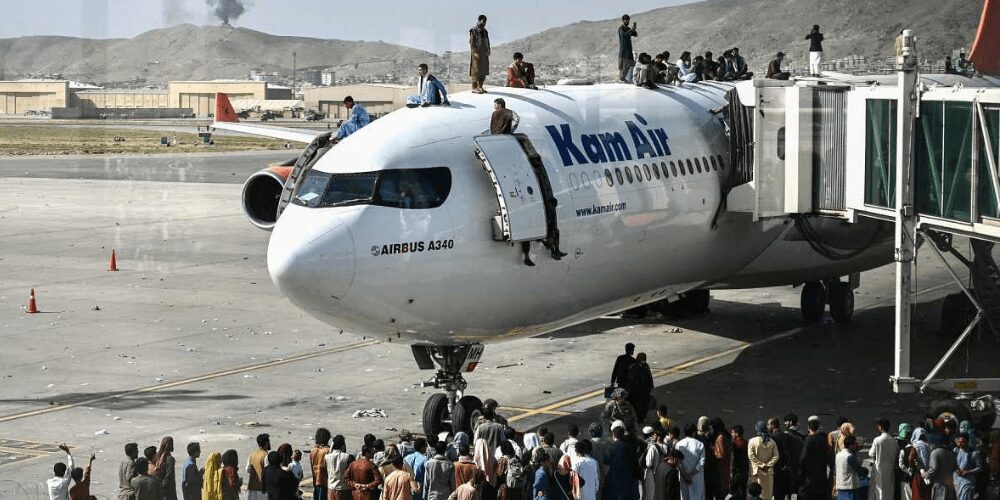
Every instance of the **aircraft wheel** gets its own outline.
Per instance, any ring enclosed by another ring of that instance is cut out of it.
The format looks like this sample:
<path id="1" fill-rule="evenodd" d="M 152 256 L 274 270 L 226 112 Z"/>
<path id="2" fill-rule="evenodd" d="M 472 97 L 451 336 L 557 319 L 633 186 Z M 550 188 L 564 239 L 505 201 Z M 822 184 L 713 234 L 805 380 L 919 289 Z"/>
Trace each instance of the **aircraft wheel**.
<path id="1" fill-rule="evenodd" d="M 449 430 L 449 426 L 445 423 L 448 415 L 447 399 L 447 395 L 442 393 L 437 393 L 430 396 L 426 402 L 423 410 L 422 419 L 423 428 L 425 435 L 437 434 Z"/>
<path id="2" fill-rule="evenodd" d="M 854 310 L 854 292 L 849 283 L 843 282 L 834 282 L 829 285 L 827 293 L 829 297 L 830 310 L 831 316 L 837 323 L 847 323 L 851 321 Z"/>
<path id="3" fill-rule="evenodd" d="M 808 322 L 817 322 L 822 318 L 826 305 L 826 290 L 821 282 L 808 282 L 803 285 L 801 292 L 800 305 L 803 318 Z"/>
<path id="4" fill-rule="evenodd" d="M 482 411 L 482 403 L 480 399 L 474 396 L 464 396 L 457 401 L 453 410 L 452 419 L 452 431 L 456 433 L 461 431 L 466 433 L 471 437 L 474 428 Z"/>

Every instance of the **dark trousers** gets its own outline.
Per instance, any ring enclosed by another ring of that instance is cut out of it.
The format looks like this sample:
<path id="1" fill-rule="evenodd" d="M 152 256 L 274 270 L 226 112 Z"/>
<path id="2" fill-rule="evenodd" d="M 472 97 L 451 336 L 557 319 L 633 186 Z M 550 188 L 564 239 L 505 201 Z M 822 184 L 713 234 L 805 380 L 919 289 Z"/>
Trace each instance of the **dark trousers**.
<path id="1" fill-rule="evenodd" d="M 314 486 L 313 499 L 316 500 L 327 499 L 327 486 Z"/>

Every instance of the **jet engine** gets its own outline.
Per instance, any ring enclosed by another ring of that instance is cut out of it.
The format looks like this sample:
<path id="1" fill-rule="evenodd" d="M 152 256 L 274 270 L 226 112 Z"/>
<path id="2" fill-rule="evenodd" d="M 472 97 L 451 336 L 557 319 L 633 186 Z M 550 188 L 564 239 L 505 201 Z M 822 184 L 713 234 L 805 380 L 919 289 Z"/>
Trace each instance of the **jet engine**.
<path id="1" fill-rule="evenodd" d="M 244 183 L 242 194 L 242 202 L 243 210 L 250 223 L 263 230 L 270 231 L 276 222 L 278 215 L 279 204 L 284 185 L 290 174 L 297 157 L 280 164 L 273 164 L 251 175 Z"/>

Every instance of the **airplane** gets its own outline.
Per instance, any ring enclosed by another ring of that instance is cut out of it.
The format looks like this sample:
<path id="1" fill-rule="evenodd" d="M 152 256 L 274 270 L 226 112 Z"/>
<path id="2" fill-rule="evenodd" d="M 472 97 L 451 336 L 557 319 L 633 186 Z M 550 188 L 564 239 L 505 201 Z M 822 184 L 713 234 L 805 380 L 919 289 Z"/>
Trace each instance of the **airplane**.
<path id="1" fill-rule="evenodd" d="M 483 403 L 468 392 L 464 374 L 475 370 L 487 344 L 544 333 L 641 306 L 671 304 L 699 312 L 707 309 L 710 290 L 802 284 L 801 307 L 806 320 L 820 320 L 828 304 L 834 321 L 850 321 L 858 273 L 893 261 L 892 225 L 863 218 L 852 224 L 830 218 L 781 216 L 754 221 L 750 213 L 725 210 L 724 190 L 737 174 L 725 120 L 718 113 L 734 83 L 707 82 L 650 90 L 626 84 L 554 85 L 537 89 L 491 88 L 483 95 L 465 92 L 450 96 L 451 106 L 401 109 L 376 120 L 333 146 L 330 135 L 238 123 L 225 95 L 217 95 L 216 128 L 309 143 L 298 159 L 263 169 L 245 181 L 243 207 L 253 226 L 272 231 L 267 251 L 268 271 L 278 290 L 296 306 L 329 325 L 366 336 L 410 345 L 419 369 L 436 371 L 424 385 L 444 391 L 429 397 L 421 414 L 425 433 L 472 431 Z M 495 98 L 502 98 L 521 120 L 513 135 L 488 134 Z M 817 239 L 834 253 L 817 250 Z M 524 247 L 535 266 L 526 265 Z"/>

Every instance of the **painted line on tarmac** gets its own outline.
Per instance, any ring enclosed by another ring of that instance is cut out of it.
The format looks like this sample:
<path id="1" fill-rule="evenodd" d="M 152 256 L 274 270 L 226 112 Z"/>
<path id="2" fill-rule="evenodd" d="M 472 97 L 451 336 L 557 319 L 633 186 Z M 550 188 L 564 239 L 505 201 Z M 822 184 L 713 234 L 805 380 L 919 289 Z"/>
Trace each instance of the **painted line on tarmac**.
<path id="1" fill-rule="evenodd" d="M 283 365 L 361 348 L 381 343 L 377 340 L 368 340 L 333 348 L 273 360 L 210 373 L 165 383 L 94 398 L 64 405 L 57 405 L 35 410 L 0 416 L 0 423 L 51 413 L 94 404 L 139 394 L 153 393 L 185 385 Z"/>

